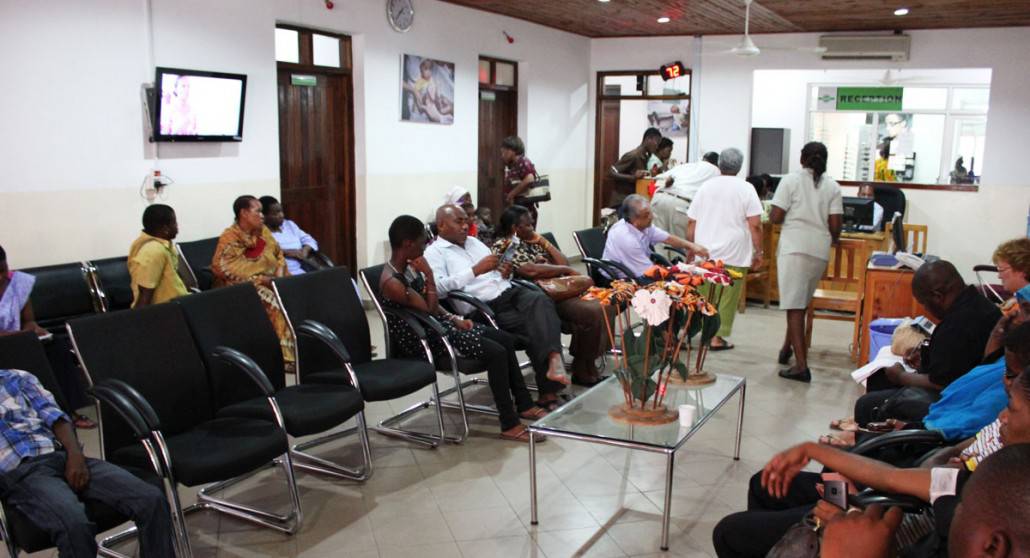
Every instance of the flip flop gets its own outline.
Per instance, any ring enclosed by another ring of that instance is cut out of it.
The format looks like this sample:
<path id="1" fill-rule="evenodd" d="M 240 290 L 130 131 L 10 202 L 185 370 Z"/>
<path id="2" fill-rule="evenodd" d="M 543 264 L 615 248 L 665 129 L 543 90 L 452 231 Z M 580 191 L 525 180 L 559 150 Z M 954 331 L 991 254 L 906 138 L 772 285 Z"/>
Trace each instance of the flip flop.
<path id="1" fill-rule="evenodd" d="M 859 424 L 852 418 L 845 418 L 842 419 L 831 421 L 830 426 L 831 429 L 849 432 L 854 432 L 859 430 Z"/>
<path id="2" fill-rule="evenodd" d="M 499 438 L 505 440 L 525 443 L 529 443 L 531 433 L 528 428 L 524 427 L 516 434 L 507 434 L 503 432 L 499 434 Z M 545 442 L 547 438 L 543 435 L 538 433 L 532 433 L 533 439 L 537 443 Z"/>
<path id="3" fill-rule="evenodd" d="M 709 351 L 722 351 L 734 349 L 735 345 L 731 343 L 727 342 L 722 345 L 709 345 Z"/>
<path id="4" fill-rule="evenodd" d="M 538 420 L 547 416 L 550 412 L 546 409 L 541 407 L 534 406 L 533 408 L 527 410 L 520 413 L 519 416 L 524 419 L 531 420 Z"/>
<path id="5" fill-rule="evenodd" d="M 836 448 L 852 448 L 854 445 L 832 434 L 828 434 L 819 437 L 818 442 L 821 444 Z"/>

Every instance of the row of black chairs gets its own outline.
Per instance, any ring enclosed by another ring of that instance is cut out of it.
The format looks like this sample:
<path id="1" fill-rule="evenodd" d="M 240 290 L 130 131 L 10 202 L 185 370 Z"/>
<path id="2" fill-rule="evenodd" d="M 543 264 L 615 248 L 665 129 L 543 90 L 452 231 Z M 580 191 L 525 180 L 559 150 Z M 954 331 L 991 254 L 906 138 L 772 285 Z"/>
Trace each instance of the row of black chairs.
<path id="1" fill-rule="evenodd" d="M 297 341 L 297 383 L 288 386 L 279 342 L 262 306 L 257 290 L 248 284 L 212 290 L 146 308 L 98 314 L 71 319 L 66 326 L 94 396 L 100 401 L 98 412 L 102 453 L 108 461 L 137 470 L 148 470 L 160 478 L 172 504 L 179 554 L 191 555 L 184 515 L 199 509 L 212 509 L 288 533 L 295 532 L 303 519 L 293 471 L 300 468 L 360 481 L 370 477 L 373 465 L 363 412 L 365 402 L 392 400 L 431 386 L 434 402 L 439 402 L 439 393 L 434 365 L 423 326 L 432 322 L 401 312 L 402 319 L 413 320 L 429 360 L 372 359 L 369 324 L 345 267 L 274 280 L 277 302 L 285 310 Z M 285 473 L 290 510 L 275 514 L 214 495 L 269 466 L 279 465 Z M 436 404 L 436 432 L 405 431 L 400 424 L 410 413 L 384 420 L 374 429 L 430 447 L 465 437 L 446 435 L 441 406 Z M 359 464 L 344 466 L 307 452 L 310 448 L 353 433 L 359 436 L 361 457 Z M 182 507 L 176 488 L 180 485 L 203 486 L 194 505 Z M 9 545 L 31 548 L 29 537 L 10 530 L 2 534 Z M 129 530 L 102 542 L 105 551 L 132 534 Z M 289 436 L 317 438 L 290 446 Z M 4 366 L 29 368 L 21 362 L 0 362 Z M 357 426 L 338 428 L 353 418 Z"/>

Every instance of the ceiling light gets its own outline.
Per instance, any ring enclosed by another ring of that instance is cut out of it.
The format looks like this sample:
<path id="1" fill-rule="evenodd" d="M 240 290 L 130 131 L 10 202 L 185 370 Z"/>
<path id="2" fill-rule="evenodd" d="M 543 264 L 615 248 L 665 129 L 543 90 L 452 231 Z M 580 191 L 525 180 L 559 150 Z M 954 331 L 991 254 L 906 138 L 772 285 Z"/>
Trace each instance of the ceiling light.
<path id="1" fill-rule="evenodd" d="M 895 10 L 894 13 L 895 16 L 904 16 L 908 14 L 910 9 L 902 7 Z"/>
<path id="2" fill-rule="evenodd" d="M 610 2 L 610 0 L 597 0 L 602 3 L 606 3 Z"/>
<path id="3" fill-rule="evenodd" d="M 671 21 L 669 17 L 668 17 L 662 16 L 664 17 L 659 17 L 657 20 L 658 23 L 663 23 L 661 24 L 667 23 Z"/>

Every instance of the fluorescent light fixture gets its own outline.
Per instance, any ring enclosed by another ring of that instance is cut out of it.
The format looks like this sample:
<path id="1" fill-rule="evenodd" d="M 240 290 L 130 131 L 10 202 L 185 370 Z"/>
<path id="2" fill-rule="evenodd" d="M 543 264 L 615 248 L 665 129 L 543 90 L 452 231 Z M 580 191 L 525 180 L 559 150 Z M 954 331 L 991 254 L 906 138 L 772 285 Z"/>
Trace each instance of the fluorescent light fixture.
<path id="1" fill-rule="evenodd" d="M 657 20 L 658 23 L 663 23 L 661 24 L 667 23 L 671 21 L 669 17 L 668 17 L 662 16 L 664 17 L 659 17 Z"/>
<path id="2" fill-rule="evenodd" d="M 597 0 L 602 3 L 606 3 L 610 2 L 610 0 Z"/>
<path id="3" fill-rule="evenodd" d="M 895 10 L 894 13 L 895 16 L 904 16 L 908 14 L 910 9 L 903 7 Z"/>

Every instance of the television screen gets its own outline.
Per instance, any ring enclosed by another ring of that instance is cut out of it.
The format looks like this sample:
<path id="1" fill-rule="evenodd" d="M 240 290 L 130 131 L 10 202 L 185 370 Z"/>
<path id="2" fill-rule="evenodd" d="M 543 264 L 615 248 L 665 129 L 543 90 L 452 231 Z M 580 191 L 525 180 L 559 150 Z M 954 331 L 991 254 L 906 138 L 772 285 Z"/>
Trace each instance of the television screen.
<path id="1" fill-rule="evenodd" d="M 246 80 L 246 75 L 157 67 L 155 85 L 156 109 L 154 119 L 154 141 L 242 141 L 242 134 Z"/>

